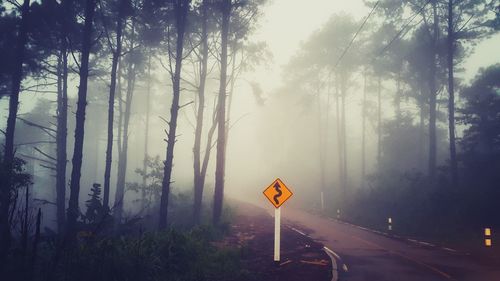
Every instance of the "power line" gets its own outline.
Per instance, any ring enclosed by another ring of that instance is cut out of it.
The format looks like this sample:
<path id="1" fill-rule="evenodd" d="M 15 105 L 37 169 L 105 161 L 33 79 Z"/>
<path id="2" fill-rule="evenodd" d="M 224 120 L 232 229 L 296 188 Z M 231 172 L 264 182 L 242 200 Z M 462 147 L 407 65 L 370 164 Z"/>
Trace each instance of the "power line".
<path id="1" fill-rule="evenodd" d="M 387 51 L 392 44 L 400 37 L 404 37 L 411 29 L 411 28 L 405 31 L 407 32 L 403 32 L 415 18 L 418 14 L 421 14 L 424 9 L 432 0 L 428 0 L 419 10 L 409 17 L 410 20 L 409 20 L 405 23 L 401 29 L 391 40 L 385 47 L 381 49 L 381 50 L 376 56 L 372 58 L 368 64 L 372 63 L 386 51 Z M 418 23 L 413 26 L 415 26 L 419 24 L 423 21 L 423 19 L 418 22 Z M 362 73 L 358 73 L 359 74 L 355 76 L 357 77 L 359 75 Z"/>
<path id="2" fill-rule="evenodd" d="M 339 64 L 356 38 L 357 36 L 364 26 L 369 18 L 371 16 L 378 5 L 380 1 L 380 0 L 376 2 L 372 9 L 356 32 L 346 48 L 345 48 L 343 52 L 337 61 L 334 67 L 335 70 Z"/>
<path id="3" fill-rule="evenodd" d="M 411 16 L 410 15 L 410 20 L 409 20 L 405 23 L 401 29 L 385 47 L 381 50 L 377 56 L 377 57 L 382 55 L 400 36 L 403 32 L 408 26 L 415 18 L 417 15 L 421 13 L 424 9 L 431 1 L 432 0 L 428 0 L 418 11 Z M 404 37 L 410 29 L 406 31 L 401 37 Z M 375 56 L 374 60 L 376 58 Z"/>

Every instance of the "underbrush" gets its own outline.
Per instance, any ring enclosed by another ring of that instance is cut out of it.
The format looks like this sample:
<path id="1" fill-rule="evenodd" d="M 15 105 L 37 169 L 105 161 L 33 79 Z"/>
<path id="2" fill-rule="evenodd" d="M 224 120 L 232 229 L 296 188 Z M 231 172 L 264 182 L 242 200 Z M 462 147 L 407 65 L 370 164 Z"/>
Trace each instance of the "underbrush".
<path id="1" fill-rule="evenodd" d="M 239 249 L 218 248 L 211 243 L 224 237 L 224 230 L 210 226 L 200 226 L 188 231 L 182 232 L 171 229 L 165 232 L 147 233 L 134 237 L 87 237 L 78 241 L 78 245 L 61 252 L 59 258 L 54 258 L 57 254 L 57 248 L 56 243 L 46 242 L 40 245 L 40 258 L 35 268 L 33 280 L 91 280 L 95 281 L 128 280 L 146 281 L 151 280 L 193 281 L 212 280 L 222 281 L 239 280 L 244 278 L 245 272 L 241 269 L 240 258 L 241 254 Z M 19 257 L 10 260 L 10 273 L 7 280 L 28 280 L 23 268 L 23 259 Z"/>
<path id="2" fill-rule="evenodd" d="M 195 226 L 191 214 L 191 196 L 184 194 L 173 194 L 175 204 L 171 204 L 169 212 L 169 229 L 164 231 L 155 231 L 158 220 L 154 207 L 150 209 L 142 216 L 138 215 L 127 217 L 119 225 L 115 220 L 100 204 L 100 188 L 95 184 L 86 205 L 87 209 L 82 215 L 77 225 L 78 231 L 76 241 L 70 241 L 47 229 L 39 237 L 39 242 L 23 247 L 20 238 L 15 236 L 7 263 L 0 267 L 0 280 L 11 281 L 81 281 L 114 281 L 228 281 L 245 279 L 246 274 L 240 263 L 242 252 L 239 248 L 219 247 L 218 241 L 223 240 L 230 230 L 231 211 L 229 207 L 224 208 L 222 222 L 217 225 L 211 225 L 205 215 L 211 213 L 209 207 L 203 206 L 202 224 Z"/>

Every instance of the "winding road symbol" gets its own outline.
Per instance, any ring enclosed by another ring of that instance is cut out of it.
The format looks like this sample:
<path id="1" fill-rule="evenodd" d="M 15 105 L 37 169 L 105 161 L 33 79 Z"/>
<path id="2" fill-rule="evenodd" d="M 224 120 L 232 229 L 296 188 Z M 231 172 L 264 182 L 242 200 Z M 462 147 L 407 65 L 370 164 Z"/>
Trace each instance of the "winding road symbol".
<path id="1" fill-rule="evenodd" d="M 274 187 L 277 193 L 278 194 L 274 195 L 273 199 L 276 204 L 277 205 L 281 204 L 280 203 L 278 199 L 282 194 L 281 187 L 279 183 L 279 182 L 276 181 L 274 185 Z"/>
<path id="2" fill-rule="evenodd" d="M 276 208 L 278 208 L 288 200 L 293 194 L 289 188 L 288 188 L 279 178 L 274 181 L 265 189 L 263 193 L 272 205 Z"/>

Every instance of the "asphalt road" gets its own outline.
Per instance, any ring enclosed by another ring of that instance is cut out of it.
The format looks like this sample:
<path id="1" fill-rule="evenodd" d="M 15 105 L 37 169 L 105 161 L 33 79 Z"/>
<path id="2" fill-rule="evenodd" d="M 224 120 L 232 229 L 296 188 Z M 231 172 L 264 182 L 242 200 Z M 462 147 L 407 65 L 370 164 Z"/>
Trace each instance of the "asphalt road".
<path id="1" fill-rule="evenodd" d="M 319 241 L 340 256 L 339 268 L 345 263 L 347 270 L 339 270 L 340 280 L 357 281 L 371 280 L 376 281 L 424 281 L 447 280 L 495 281 L 500 280 L 500 261 L 496 259 L 475 257 L 469 254 L 451 251 L 438 247 L 431 246 L 396 238 L 392 238 L 334 220 L 311 214 L 304 211 L 282 208 L 282 214 L 285 224 L 290 225 L 314 239 Z"/>

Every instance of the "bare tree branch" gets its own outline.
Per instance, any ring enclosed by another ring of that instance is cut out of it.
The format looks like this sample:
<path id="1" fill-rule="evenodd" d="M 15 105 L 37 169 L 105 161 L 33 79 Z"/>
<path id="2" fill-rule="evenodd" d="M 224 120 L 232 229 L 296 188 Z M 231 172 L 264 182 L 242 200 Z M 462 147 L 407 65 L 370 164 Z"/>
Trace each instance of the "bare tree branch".
<path id="1" fill-rule="evenodd" d="M 30 159 L 35 160 L 46 163 L 51 165 L 55 165 L 55 163 L 44 159 L 33 156 L 22 154 L 21 153 L 17 155 L 19 155 L 19 156 Z"/>
<path id="2" fill-rule="evenodd" d="M 193 101 L 191 101 L 185 104 L 180 106 L 179 109 L 183 109 L 182 108 L 191 104 L 195 102 Z"/>
<path id="3" fill-rule="evenodd" d="M 40 144 L 53 144 L 57 142 L 54 141 L 36 141 L 34 142 L 21 143 L 15 145 L 17 146 L 27 145 Z"/>
<path id="4" fill-rule="evenodd" d="M 41 154 L 48 158 L 52 160 L 57 161 L 55 157 L 54 159 L 54 157 L 49 155 L 46 153 L 42 151 L 38 148 L 36 147 L 32 147 Z"/>
<path id="5" fill-rule="evenodd" d="M 50 170 L 56 171 L 56 168 L 51 166 L 43 165 L 45 164 L 40 164 L 40 166 L 46 168 Z"/>
<path id="6" fill-rule="evenodd" d="M 17 119 L 21 120 L 22 121 L 26 124 L 30 126 L 32 126 L 40 129 L 46 133 L 48 135 L 54 138 L 55 138 L 55 135 L 52 133 L 56 133 L 56 130 L 52 129 L 53 128 L 46 127 L 42 125 L 40 125 L 22 118 L 18 116 Z"/>

